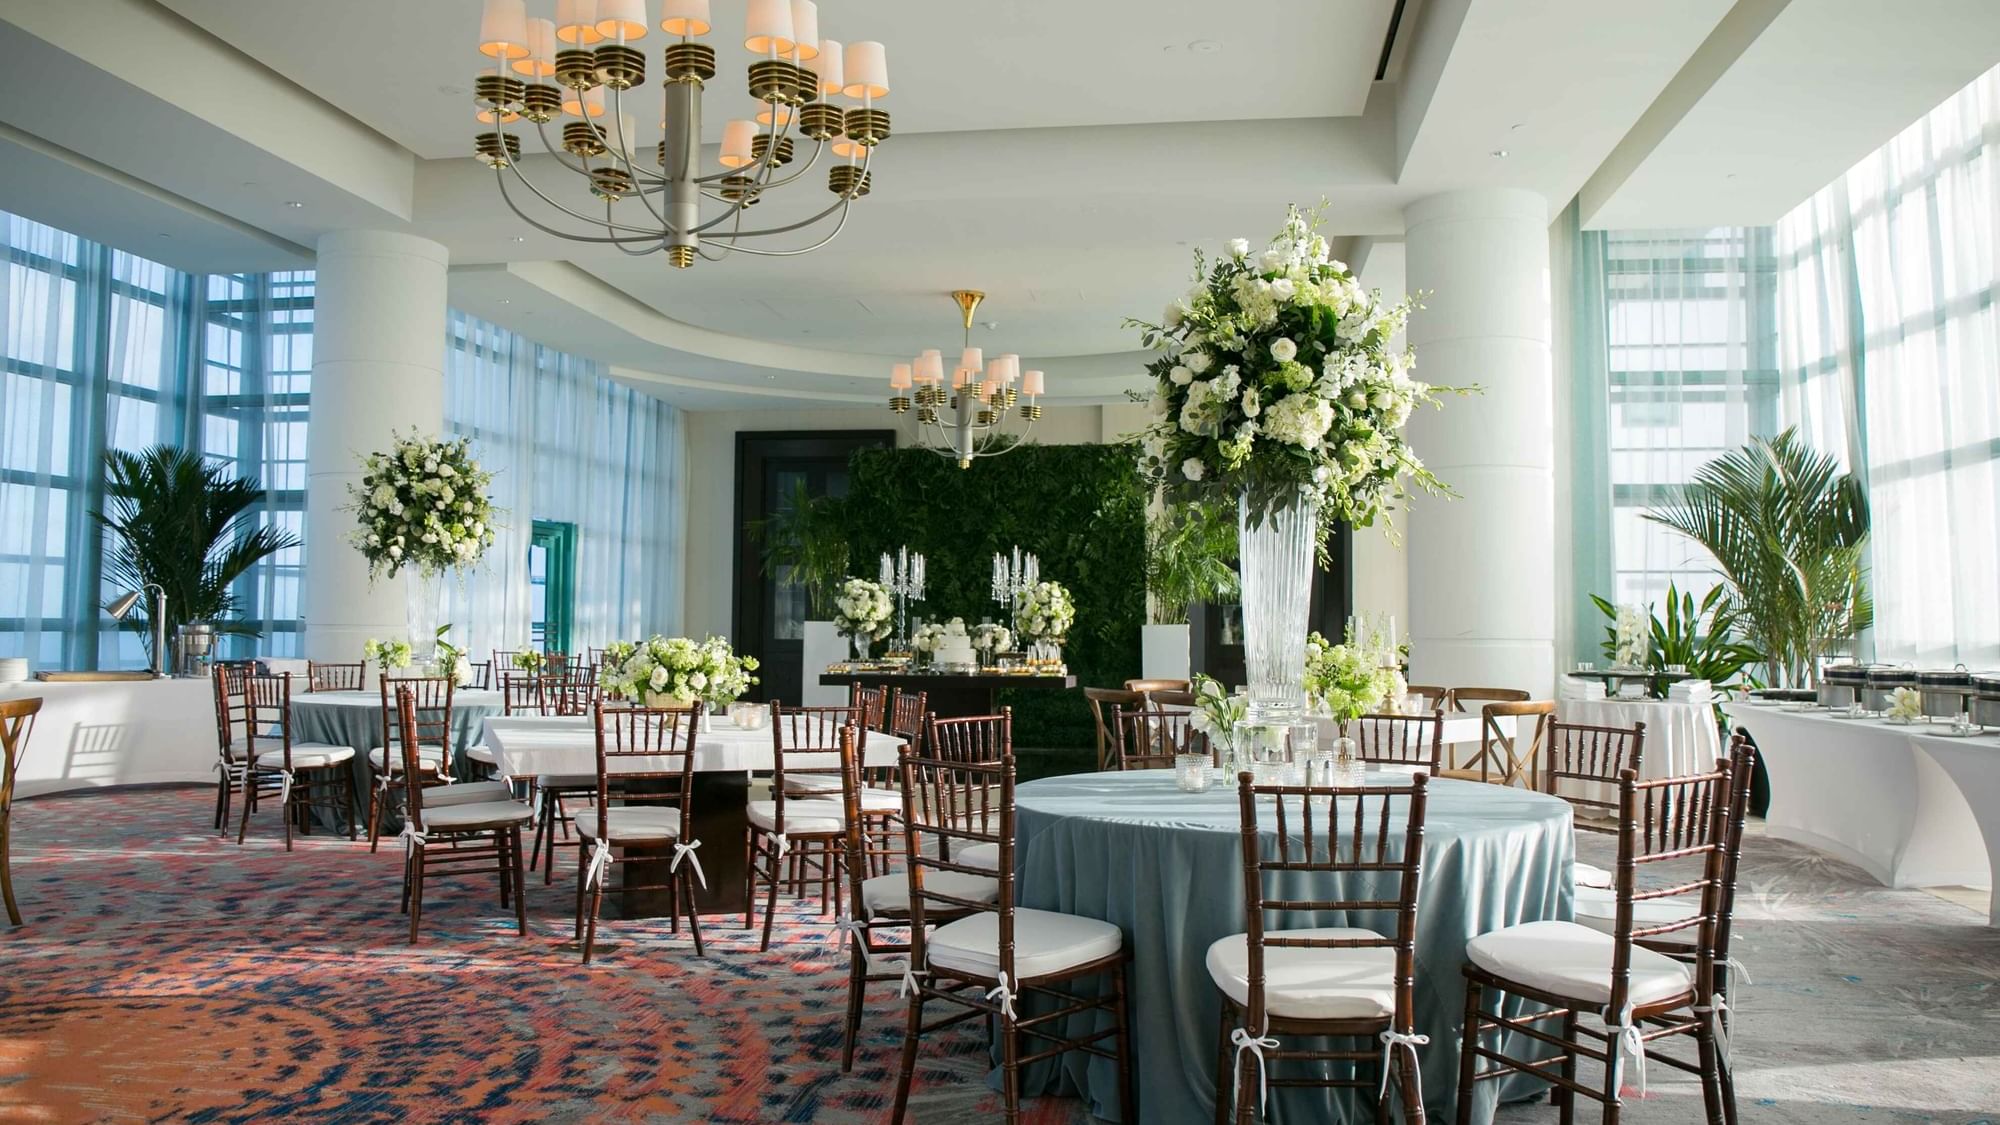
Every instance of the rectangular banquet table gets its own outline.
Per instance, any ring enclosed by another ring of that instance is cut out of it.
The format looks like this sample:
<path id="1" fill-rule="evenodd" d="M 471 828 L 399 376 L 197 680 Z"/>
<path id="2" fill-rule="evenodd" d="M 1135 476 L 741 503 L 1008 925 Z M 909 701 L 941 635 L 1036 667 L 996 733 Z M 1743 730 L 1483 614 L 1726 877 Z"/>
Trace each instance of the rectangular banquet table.
<path id="1" fill-rule="evenodd" d="M 729 914 L 745 910 L 745 848 L 750 771 L 771 771 L 775 757 L 774 733 L 768 725 L 755 731 L 738 728 L 726 718 L 714 718 L 710 730 L 697 734 L 694 759 L 693 815 L 689 841 L 710 841 L 699 851 L 707 885 L 697 893 L 697 905 L 703 914 Z M 595 731 L 588 717 L 492 716 L 485 721 L 482 740 L 495 756 L 502 777 L 526 779 L 543 776 L 596 777 Z M 862 756 L 866 767 L 895 766 L 903 740 L 888 733 L 869 731 Z M 629 916 L 664 915 L 667 909 L 662 893 L 648 892 L 620 895 L 622 911 Z M 668 881 L 663 872 L 642 869 L 636 881 L 663 884 Z M 625 769 L 644 770 L 644 759 L 627 759 Z M 663 851 L 656 863 L 668 863 L 671 854 Z"/>
<path id="2" fill-rule="evenodd" d="M 846 688 L 856 683 L 872 687 L 895 687 L 907 692 L 927 692 L 926 710 L 945 718 L 997 714 L 999 691 L 1021 689 L 1062 690 L 1076 688 L 1077 682 L 1073 675 L 1026 675 L 1002 673 L 952 673 L 932 671 L 909 673 L 874 671 L 835 672 L 827 671 L 818 678 L 822 686 Z"/>

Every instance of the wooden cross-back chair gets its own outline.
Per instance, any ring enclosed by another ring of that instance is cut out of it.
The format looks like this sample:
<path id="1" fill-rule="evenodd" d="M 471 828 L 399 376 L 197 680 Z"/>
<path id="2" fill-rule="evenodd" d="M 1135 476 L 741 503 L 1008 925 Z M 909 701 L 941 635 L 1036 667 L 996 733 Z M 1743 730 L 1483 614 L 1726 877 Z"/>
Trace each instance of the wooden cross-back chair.
<path id="1" fill-rule="evenodd" d="M 1118 770 L 1173 768 L 1177 757 L 1183 754 L 1203 754 L 1215 758 L 1208 736 L 1193 725 L 1195 713 L 1189 709 L 1139 706 L 1118 708 L 1114 729 L 1114 764 Z"/>
<path id="2" fill-rule="evenodd" d="M 1518 783 L 1530 788 L 1535 786 L 1537 767 L 1556 709 L 1554 701 L 1489 702 L 1481 707 L 1481 740 L 1479 750 L 1471 760 L 1459 766 L 1442 770 L 1442 777 L 1512 786 Z M 1524 733 L 1523 724 L 1531 724 Z"/>
<path id="3" fill-rule="evenodd" d="M 598 708 L 593 709 L 596 751 L 595 805 L 577 818 L 579 845 L 576 928 L 585 965 L 591 961 L 603 895 L 612 865 L 624 861 L 619 850 L 632 846 L 673 850 L 665 883 L 634 882 L 634 868 L 627 867 L 622 891 L 666 890 L 671 932 L 676 932 L 684 910 L 697 956 L 703 952 L 695 899 L 696 880 L 706 885 L 696 852 L 701 842 L 693 837 L 693 778 L 698 709 Z"/>
<path id="4" fill-rule="evenodd" d="M 1189 692 L 1192 687 L 1192 681 L 1185 679 L 1149 678 L 1147 679 L 1129 679 L 1124 682 L 1124 690 L 1145 694 L 1167 691 L 1176 692 Z"/>
<path id="5" fill-rule="evenodd" d="M 1478 936 L 1468 944 L 1463 972 L 1468 982 L 1457 1103 L 1469 1107 L 1475 1083 L 1525 1072 L 1553 1085 L 1552 1100 L 1564 1121 L 1572 1120 L 1577 1095 L 1601 1102 L 1606 1125 L 1618 1122 L 1628 1075 L 1635 1075 L 1643 1097 L 1645 1065 L 1655 1061 L 1695 1075 L 1701 1080 L 1707 1120 L 1714 1125 L 1734 1120 L 1732 1092 L 1723 1079 L 1725 1041 L 1714 1033 L 1722 1023 L 1716 1003 L 1717 947 L 1726 902 L 1724 883 L 1733 805 L 1732 763 L 1712 773 L 1642 781 L 1628 768 L 1618 778 L 1618 858 L 1614 876 L 1615 907 L 1608 933 L 1576 922 L 1542 921 L 1520 924 Z M 1696 1062 L 1655 1052 L 1657 1043 L 1684 1035 L 1696 1040 Z M 1671 957 L 1652 948 L 1678 934 L 1685 936 L 1683 959 Z M 1580 1060 L 1602 1065 L 1595 1084 L 1579 1079 Z M 1532 1059 L 1507 1053 L 1531 1045 Z M 1680 903 L 1658 912 L 1653 903 Z"/>
<path id="6" fill-rule="evenodd" d="M 1356 743 L 1356 758 L 1365 764 L 1419 768 L 1433 775 L 1439 772 L 1441 760 L 1442 714 L 1418 715 L 1364 714 L 1349 724 L 1348 732 Z"/>
<path id="7" fill-rule="evenodd" d="M 4 900 L 10 923 L 16 927 L 23 924 L 11 881 L 11 810 L 20 760 L 24 756 L 36 718 L 44 703 L 41 696 L 0 700 L 0 769 L 5 770 L 0 775 L 0 895 Z"/>
<path id="8" fill-rule="evenodd" d="M 430 878 L 468 874 L 498 875 L 501 907 L 514 906 L 520 936 L 527 936 L 521 830 L 533 814 L 528 806 L 514 800 L 498 782 L 438 789 L 425 781 L 424 725 L 416 680 L 394 680 L 399 767 L 406 818 L 402 836 L 406 857 L 402 904 L 410 919 L 410 943 L 418 943 L 425 888 Z"/>
<path id="9" fill-rule="evenodd" d="M 1450 709 L 1457 712 L 1468 712 L 1467 703 L 1482 704 L 1493 702 L 1525 702 L 1531 699 L 1531 693 L 1524 690 L 1508 688 L 1495 688 L 1471 686 L 1449 688 Z"/>
<path id="10" fill-rule="evenodd" d="M 1448 710 L 1451 706 L 1451 689 L 1434 685 L 1408 685 L 1405 690 L 1406 695 L 1418 701 L 1418 708 L 1425 713 Z"/>
<path id="11" fill-rule="evenodd" d="M 1014 760 L 1010 753 L 995 760 L 976 756 L 995 745 L 990 733 L 964 737 L 974 727 L 949 727 L 933 717 L 925 747 L 900 758 L 907 884 L 910 996 L 891 1122 L 904 1123 L 920 1039 L 927 1033 L 968 1020 L 996 1019 L 1006 1121 L 1019 1121 L 1020 1069 L 1030 1063 L 1077 1050 L 1113 1060 L 1119 1069 L 1121 1120 L 1144 1121 L 1135 1098 L 1126 986 L 1127 949 L 1117 926 L 1102 920 L 1015 907 L 1014 896 Z M 1113 1025 L 1072 1037 L 1073 1017 L 1109 1008 Z M 974 848 L 992 848 L 998 868 L 990 872 L 966 861 Z M 1108 988 L 1080 990 L 1068 982 L 1106 976 Z M 952 1013 L 926 1023 L 926 1007 L 944 1004 Z M 1032 1014 L 1017 1011 L 1016 1003 L 1032 996 L 1038 1001 Z M 1024 1054 L 1030 1039 L 1044 1049 Z"/>
<path id="12" fill-rule="evenodd" d="M 1096 767 L 1100 772 L 1115 769 L 1115 740 L 1112 727 L 1117 709 L 1144 706 L 1147 700 L 1145 693 L 1127 689 L 1085 688 L 1083 693 L 1092 713 L 1096 739 Z"/>
<path id="13" fill-rule="evenodd" d="M 1225 1104 L 1241 1125 L 1256 1121 L 1265 1087 L 1320 1086 L 1399 1091 L 1408 1122 L 1424 1122 L 1414 1009 L 1415 937 L 1429 777 L 1415 774 L 1407 786 L 1257 786 L 1247 771 L 1238 778 L 1247 932 L 1215 942 L 1206 956 L 1210 974 L 1223 997 L 1216 1070 L 1217 1120 L 1225 1120 Z M 1290 912 L 1385 916 L 1391 924 L 1378 929 L 1350 927 L 1286 928 L 1266 921 Z M 1311 1062 L 1312 1075 L 1273 1072 L 1279 1060 Z M 1355 1046 L 1326 1048 L 1286 1041 L 1357 1038 Z M 1303 885 L 1329 888 L 1325 897 L 1297 898 Z M 1376 1119 L 1388 1120 L 1385 1096 Z"/>

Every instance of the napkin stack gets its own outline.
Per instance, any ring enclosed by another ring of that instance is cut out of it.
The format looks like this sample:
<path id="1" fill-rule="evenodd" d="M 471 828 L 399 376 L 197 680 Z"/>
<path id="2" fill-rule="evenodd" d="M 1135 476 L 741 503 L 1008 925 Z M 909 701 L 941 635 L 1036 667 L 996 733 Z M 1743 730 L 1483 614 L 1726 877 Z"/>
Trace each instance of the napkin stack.
<path id="1" fill-rule="evenodd" d="M 1602 700 L 1606 698 L 1606 689 L 1602 680 L 1564 677 L 1560 685 L 1560 699 L 1567 701 L 1587 701 Z"/>
<path id="2" fill-rule="evenodd" d="M 1714 699 L 1715 693 L 1709 680 L 1695 679 L 1676 682 L 1670 685 L 1667 695 L 1668 701 L 1690 703 L 1707 703 Z"/>
<path id="3" fill-rule="evenodd" d="M 2 658 L 0 662 L 0 683 L 25 682 L 29 675 L 29 665 L 26 658 Z"/>

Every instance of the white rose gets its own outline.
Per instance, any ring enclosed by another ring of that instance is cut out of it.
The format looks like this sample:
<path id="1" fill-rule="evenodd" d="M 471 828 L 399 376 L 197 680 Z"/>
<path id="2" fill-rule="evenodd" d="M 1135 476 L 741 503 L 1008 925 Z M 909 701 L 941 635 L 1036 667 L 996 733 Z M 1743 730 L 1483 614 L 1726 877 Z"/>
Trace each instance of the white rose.
<path id="1" fill-rule="evenodd" d="M 1259 262 L 1260 272 L 1278 272 L 1283 270 L 1288 263 L 1288 255 L 1283 249 L 1273 248 L 1265 251 L 1261 256 Z"/>
<path id="2" fill-rule="evenodd" d="M 1280 302 L 1290 302 L 1298 292 L 1293 281 L 1287 278 L 1280 278 L 1270 283 L 1270 291 L 1272 296 Z"/>
<path id="3" fill-rule="evenodd" d="M 664 689 L 669 679 L 669 675 L 666 668 L 655 666 L 648 680 L 651 687 L 655 690 Z"/>
<path id="4" fill-rule="evenodd" d="M 1186 365 L 1176 365 L 1170 371 L 1169 378 L 1176 385 L 1185 386 L 1191 381 L 1193 374 Z"/>
<path id="5" fill-rule="evenodd" d="M 1249 249 L 1248 239 L 1236 238 L 1229 241 L 1228 250 L 1232 258 L 1242 260 L 1247 256 Z"/>
<path id="6" fill-rule="evenodd" d="M 1368 397 L 1365 392 L 1357 390 L 1350 393 L 1347 399 L 1347 406 L 1356 411 L 1366 409 L 1368 405 Z"/>
<path id="7" fill-rule="evenodd" d="M 1201 374 L 1207 371 L 1212 364 L 1212 358 L 1205 352 L 1189 352 L 1185 359 L 1185 365 L 1195 374 Z"/>
<path id="8" fill-rule="evenodd" d="M 1183 321 L 1185 312 L 1180 303 L 1177 301 L 1168 305 L 1163 316 L 1163 326 L 1170 329 L 1178 327 Z"/>
<path id="9" fill-rule="evenodd" d="M 388 555 L 393 559 L 399 559 L 403 553 L 402 547 L 393 545 L 388 548 Z"/>
<path id="10" fill-rule="evenodd" d="M 1289 337 L 1279 337 L 1271 343 L 1269 348 L 1272 358 L 1280 363 L 1289 362 L 1296 358 L 1297 352 L 1297 345 Z"/>
<path id="11" fill-rule="evenodd" d="M 708 679 L 707 674 L 697 671 L 688 676 L 688 683 L 691 688 L 698 690 L 705 688 L 708 684 Z"/>
<path id="12" fill-rule="evenodd" d="M 1199 481 L 1204 477 L 1205 468 L 1202 462 L 1197 458 L 1189 458 L 1182 463 L 1181 470 L 1184 476 L 1191 481 Z"/>
<path id="13" fill-rule="evenodd" d="M 1257 417 L 1261 409 L 1260 399 L 1255 387 L 1244 391 L 1241 406 L 1246 417 L 1253 418 Z"/>

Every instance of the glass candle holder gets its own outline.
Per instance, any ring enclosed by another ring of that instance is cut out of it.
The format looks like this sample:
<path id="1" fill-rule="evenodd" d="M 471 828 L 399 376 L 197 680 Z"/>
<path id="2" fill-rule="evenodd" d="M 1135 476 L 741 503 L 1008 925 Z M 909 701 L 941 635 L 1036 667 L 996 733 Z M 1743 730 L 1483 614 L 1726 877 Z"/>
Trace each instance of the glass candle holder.
<path id="1" fill-rule="evenodd" d="M 1175 757 L 1175 778 L 1178 788 L 1184 792 L 1195 793 L 1206 792 L 1210 787 L 1212 778 L 1211 767 L 1213 762 L 1207 754 L 1180 754 Z"/>

